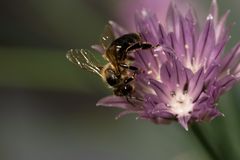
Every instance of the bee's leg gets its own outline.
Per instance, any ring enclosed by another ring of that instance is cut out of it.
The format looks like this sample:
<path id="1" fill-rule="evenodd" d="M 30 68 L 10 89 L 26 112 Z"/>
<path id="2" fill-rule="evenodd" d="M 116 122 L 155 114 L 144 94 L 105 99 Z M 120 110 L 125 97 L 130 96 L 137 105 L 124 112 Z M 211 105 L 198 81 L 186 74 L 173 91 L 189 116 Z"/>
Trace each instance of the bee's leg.
<path id="1" fill-rule="evenodd" d="M 134 76 L 139 73 L 140 73 L 140 71 L 137 67 L 129 65 L 122 63 L 120 63 L 119 66 L 123 68 L 128 69 L 132 71 L 133 71 L 133 76 Z"/>
<path id="2" fill-rule="evenodd" d="M 143 98 L 135 97 L 132 96 L 131 98 L 139 101 L 144 101 L 144 99 Z"/>
<path id="3" fill-rule="evenodd" d="M 153 48 L 153 45 L 147 42 L 138 42 L 132 45 L 125 50 L 128 52 L 133 51 L 139 49 L 149 49 Z"/>
<path id="4" fill-rule="evenodd" d="M 140 45 L 141 49 L 152 49 L 153 47 L 153 45 L 147 42 L 142 42 Z"/>
<path id="5" fill-rule="evenodd" d="M 135 105 L 131 100 L 130 102 L 131 97 L 127 96 L 126 97 L 127 102 L 133 106 L 134 108 L 135 106 Z"/>
<path id="6" fill-rule="evenodd" d="M 133 107 L 137 107 L 137 104 L 133 102 L 136 101 L 134 102 L 138 101 L 142 102 L 145 100 L 143 99 L 138 97 L 130 96 L 126 96 L 126 98 L 127 102 L 133 106 Z"/>
<path id="7" fill-rule="evenodd" d="M 120 63 L 119 66 L 121 66 L 123 68 L 131 70 L 135 72 L 138 72 L 139 70 L 137 67 L 126 64 L 122 63 Z"/>
<path id="8" fill-rule="evenodd" d="M 119 89 L 114 89 L 113 92 L 115 96 L 123 96 L 120 91 Z"/>
<path id="9" fill-rule="evenodd" d="M 137 105 L 136 101 L 140 101 L 143 102 L 144 100 L 140 98 L 132 96 L 126 96 L 126 98 L 127 102 L 133 106 L 133 107 L 137 107 Z M 135 103 L 134 104 L 134 102 L 135 102 Z"/>
<path id="10" fill-rule="evenodd" d="M 124 84 L 128 84 L 130 82 L 134 80 L 134 78 L 132 77 L 130 77 L 124 80 Z"/>
<path id="11" fill-rule="evenodd" d="M 129 55 L 127 55 L 126 59 L 130 61 L 134 61 L 135 59 L 133 56 Z"/>

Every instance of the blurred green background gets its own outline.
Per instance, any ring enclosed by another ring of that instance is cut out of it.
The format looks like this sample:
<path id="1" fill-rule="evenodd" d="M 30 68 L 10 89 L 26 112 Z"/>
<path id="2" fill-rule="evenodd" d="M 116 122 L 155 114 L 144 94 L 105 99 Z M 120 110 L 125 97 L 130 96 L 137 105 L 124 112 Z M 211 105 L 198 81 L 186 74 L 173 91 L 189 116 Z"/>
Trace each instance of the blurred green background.
<path id="1" fill-rule="evenodd" d="M 116 160 L 144 160 L 148 159 L 155 160 L 211 160 L 208 152 L 191 131 L 187 132 L 176 123 L 159 126 L 146 121 L 136 120 L 134 115 L 126 116 L 117 121 L 113 118 L 120 110 L 96 107 L 97 100 L 111 93 L 97 76 L 80 70 L 65 59 L 66 51 L 71 48 L 90 48 L 90 45 L 97 43 L 104 26 L 109 19 L 124 23 L 117 14 L 123 1 L 73 0 L 1 0 L 0 5 L 0 126 L 0 160 Z M 220 110 L 225 114 L 225 118 L 218 118 L 210 123 L 201 123 L 200 127 L 204 137 L 208 140 L 211 147 L 218 154 L 221 159 L 228 159 L 235 160 L 240 159 L 240 119 L 238 115 L 240 113 L 239 98 L 240 90 L 239 85 L 222 98 L 219 104 Z M 224 13 L 227 9 L 231 9 L 230 22 L 236 22 L 232 33 L 233 37 L 228 47 L 232 47 L 239 37 L 240 29 L 239 8 L 240 2 L 235 0 L 219 1 L 220 12 Z M 193 0 L 193 4 L 198 10 L 202 10 L 204 16 L 210 4 L 210 0 Z"/>

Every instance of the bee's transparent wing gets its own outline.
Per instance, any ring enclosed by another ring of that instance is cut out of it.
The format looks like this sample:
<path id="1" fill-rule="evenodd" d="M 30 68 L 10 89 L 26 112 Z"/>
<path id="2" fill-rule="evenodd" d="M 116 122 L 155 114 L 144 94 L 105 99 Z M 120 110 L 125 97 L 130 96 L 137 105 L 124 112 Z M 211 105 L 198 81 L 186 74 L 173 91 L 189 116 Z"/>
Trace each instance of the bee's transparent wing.
<path id="1" fill-rule="evenodd" d="M 114 34 L 112 28 L 113 27 L 109 24 L 107 25 L 106 25 L 100 39 L 100 42 L 104 49 L 106 50 L 111 44 L 115 39 Z"/>
<path id="2" fill-rule="evenodd" d="M 81 49 L 72 49 L 67 52 L 66 56 L 68 60 L 77 65 L 81 68 L 90 72 L 97 74 L 102 77 L 101 73 L 101 69 L 103 68 L 99 63 L 94 56 L 94 54 L 87 50 Z"/>

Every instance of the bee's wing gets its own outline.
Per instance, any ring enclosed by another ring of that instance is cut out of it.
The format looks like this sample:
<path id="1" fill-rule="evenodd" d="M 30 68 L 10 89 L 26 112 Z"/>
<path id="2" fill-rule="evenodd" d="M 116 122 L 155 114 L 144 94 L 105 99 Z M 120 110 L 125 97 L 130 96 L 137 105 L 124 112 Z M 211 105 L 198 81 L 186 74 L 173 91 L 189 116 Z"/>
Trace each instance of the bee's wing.
<path id="1" fill-rule="evenodd" d="M 114 34 L 112 28 L 113 27 L 109 24 L 107 25 L 106 25 L 100 39 L 100 42 L 104 49 L 106 50 L 111 44 L 115 39 Z"/>
<path id="2" fill-rule="evenodd" d="M 67 52 L 66 56 L 68 60 L 77 65 L 81 68 L 99 75 L 101 77 L 102 77 L 101 73 L 101 69 L 103 68 L 99 63 L 91 52 L 83 49 L 72 49 Z"/>

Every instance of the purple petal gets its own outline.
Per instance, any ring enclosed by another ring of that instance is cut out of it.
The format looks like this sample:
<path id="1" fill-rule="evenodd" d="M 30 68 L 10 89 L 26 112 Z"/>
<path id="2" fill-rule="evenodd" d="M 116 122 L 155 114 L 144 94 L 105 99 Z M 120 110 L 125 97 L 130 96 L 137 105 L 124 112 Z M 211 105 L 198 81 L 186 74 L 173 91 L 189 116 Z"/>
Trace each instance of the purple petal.
<path id="1" fill-rule="evenodd" d="M 127 101 L 125 98 L 117 96 L 108 96 L 106 97 L 105 97 L 99 100 L 96 105 L 99 106 L 114 107 L 123 109 L 127 109 L 131 107 L 131 106 Z"/>
<path id="2" fill-rule="evenodd" d="M 163 24 L 159 24 L 159 42 L 160 46 L 162 44 L 167 44 L 168 43 L 168 39 L 166 31 L 165 31 L 163 26 L 161 25 Z"/>
<path id="3" fill-rule="evenodd" d="M 217 108 L 213 108 L 209 113 L 207 119 L 204 119 L 210 121 L 211 121 L 217 117 L 220 116 L 224 116 L 224 114 L 220 112 Z"/>
<path id="4" fill-rule="evenodd" d="M 222 72 L 232 68 L 237 64 L 239 63 L 240 57 L 240 43 L 238 43 L 223 59 L 221 63 L 222 71 Z"/>
<path id="5" fill-rule="evenodd" d="M 212 3 L 210 9 L 210 13 L 213 17 L 214 21 L 214 25 L 217 25 L 218 17 L 218 7 L 217 0 L 212 0 Z"/>
<path id="6" fill-rule="evenodd" d="M 178 88 L 179 86 L 182 90 L 187 82 L 188 78 L 186 71 L 184 67 L 181 63 L 181 62 L 173 58 L 172 63 L 169 61 L 165 62 L 161 67 L 161 71 L 160 72 L 161 76 L 161 80 L 167 85 L 172 89 L 170 90 L 175 90 L 177 86 Z"/>
<path id="7" fill-rule="evenodd" d="M 160 72 L 162 82 L 169 87 L 170 90 L 174 90 L 176 89 L 178 80 L 177 79 L 178 76 L 175 75 L 176 71 L 175 72 L 172 65 L 172 61 L 174 60 L 170 61 L 166 61 L 162 66 Z"/>
<path id="8" fill-rule="evenodd" d="M 151 79 L 150 80 L 150 85 L 154 90 L 159 98 L 159 101 L 166 103 L 168 103 L 170 99 L 170 92 L 168 88 L 163 84 L 155 80 Z"/>
<path id="9" fill-rule="evenodd" d="M 191 117 L 189 114 L 188 116 L 186 116 L 178 117 L 178 121 L 183 128 L 187 131 L 188 131 L 188 123 Z"/>
<path id="10" fill-rule="evenodd" d="M 209 67 L 206 72 L 205 77 L 205 82 L 208 83 L 210 81 L 215 81 L 219 73 L 220 67 L 219 65 L 213 65 Z"/>
<path id="11" fill-rule="evenodd" d="M 190 7 L 187 12 L 185 16 L 187 20 L 191 21 L 193 24 L 197 22 L 197 18 L 195 10 L 191 7 Z"/>
<path id="12" fill-rule="evenodd" d="M 193 56 L 195 50 L 196 44 L 195 45 L 196 41 L 196 38 L 194 33 L 195 31 L 196 26 L 190 21 L 186 19 L 185 19 L 181 21 L 182 37 L 183 35 L 182 40 L 183 44 L 182 44 L 184 49 L 186 53 L 185 53 L 187 57 L 185 57 L 191 59 Z"/>
<path id="13" fill-rule="evenodd" d="M 199 97 L 196 103 L 194 103 L 198 105 L 204 103 L 208 103 L 209 101 L 212 97 L 210 96 L 206 93 L 202 92 Z M 194 107 L 195 109 L 195 106 Z"/>
<path id="14" fill-rule="evenodd" d="M 192 71 L 193 70 L 191 70 L 187 68 L 185 68 L 185 72 L 187 76 L 187 80 L 188 82 L 191 78 L 192 80 L 193 75 L 194 75 Z"/>
<path id="15" fill-rule="evenodd" d="M 168 35 L 169 43 L 168 45 L 173 49 L 174 49 L 174 51 L 176 55 L 180 54 L 181 55 L 181 48 L 179 43 L 177 39 L 175 34 L 172 32 L 171 31 Z M 184 56 L 179 56 L 177 57 L 180 59 L 184 58 Z"/>
<path id="16" fill-rule="evenodd" d="M 115 22 L 113 21 L 109 21 L 109 24 L 112 26 L 114 34 L 116 37 L 119 37 L 129 32 L 126 30 L 121 26 Z"/>
<path id="17" fill-rule="evenodd" d="M 152 112 L 153 115 L 166 119 L 172 119 L 174 118 L 174 114 L 172 114 L 167 106 L 163 103 L 160 103 L 156 105 Z"/>
<path id="18" fill-rule="evenodd" d="M 159 56 L 160 57 L 163 55 L 159 53 L 159 54 L 155 53 L 154 51 L 150 50 L 141 50 L 143 51 L 139 51 L 135 53 L 135 58 L 136 66 L 140 67 L 141 69 L 145 71 L 145 73 L 152 72 L 155 76 L 159 75 L 159 73 L 160 61 L 159 61 L 157 56 Z M 155 56 L 156 54 L 158 55 L 156 56 Z"/>
<path id="19" fill-rule="evenodd" d="M 157 14 L 158 20 L 159 21 L 164 22 L 168 6 L 169 6 L 170 0 L 157 0 L 153 1 L 145 0 L 123 0 L 119 1 L 116 2 L 119 2 L 117 9 L 117 13 L 118 12 L 120 16 L 120 20 L 124 23 L 124 26 L 130 26 L 127 28 L 135 29 L 133 25 L 133 20 L 132 22 L 133 16 L 132 18 L 133 12 L 134 14 L 136 10 L 141 10 L 142 8 L 146 8 Z"/>
<path id="20" fill-rule="evenodd" d="M 168 31 L 170 32 L 174 32 L 176 35 L 176 36 L 178 40 L 182 31 L 181 28 L 181 18 L 186 17 L 183 15 L 188 15 L 186 16 L 191 22 L 195 23 L 197 21 L 195 21 L 196 19 L 192 11 L 193 11 L 189 5 L 186 1 L 182 1 L 178 0 L 180 1 L 175 1 L 171 3 L 168 9 L 167 17 L 166 18 Z M 184 19 L 185 21 L 185 18 Z"/>
<path id="21" fill-rule="evenodd" d="M 183 62 L 188 59 L 190 59 L 193 55 L 195 48 L 195 36 L 194 32 L 196 27 L 194 23 L 193 22 L 192 17 L 188 18 L 188 19 L 183 17 L 174 4 L 171 4 L 171 5 L 168 12 L 168 17 L 167 17 L 169 32 L 170 32 L 169 35 L 170 47 L 171 45 L 173 49 L 174 48 L 176 53 L 182 62 Z"/>
<path id="22" fill-rule="evenodd" d="M 224 39 L 221 41 L 215 46 L 210 54 L 210 55 L 207 61 L 207 66 L 209 66 L 212 62 L 216 61 L 217 63 L 219 60 L 219 58 L 222 58 L 220 56 L 223 51 L 225 47 L 227 42 L 228 42 L 229 38 L 228 39 Z"/>
<path id="23" fill-rule="evenodd" d="M 170 112 L 168 111 L 161 111 L 157 114 L 156 115 L 164 119 L 174 119 L 174 115 Z"/>
<path id="24" fill-rule="evenodd" d="M 173 87 L 174 90 L 179 84 L 180 78 L 180 76 L 178 71 L 178 67 L 176 63 L 176 60 L 173 60 L 173 62 L 170 72 L 171 73 L 170 76 L 171 74 L 170 82 Z"/>
<path id="25" fill-rule="evenodd" d="M 189 92 L 188 90 L 189 96 L 190 94 L 193 99 L 193 103 L 196 100 L 202 91 L 203 90 L 204 80 L 204 76 L 205 78 L 203 68 L 199 70 L 192 78 L 189 83 L 189 88 L 188 86 Z"/>
<path id="26" fill-rule="evenodd" d="M 238 64 L 235 68 L 233 72 L 233 74 L 239 82 L 240 78 L 240 64 Z"/>
<path id="27" fill-rule="evenodd" d="M 169 65 L 169 63 L 164 63 L 161 67 L 160 75 L 162 76 L 160 76 L 162 81 L 165 83 L 169 83 L 170 77 L 171 79 L 171 69 Z"/>
<path id="28" fill-rule="evenodd" d="M 236 82 L 236 78 L 231 76 L 227 76 L 225 77 L 218 82 L 218 86 L 221 90 L 221 92 L 223 92 L 227 91 L 233 87 L 233 86 Z"/>
<path id="29" fill-rule="evenodd" d="M 178 25 L 178 21 L 177 18 L 179 17 L 177 17 L 175 12 L 175 8 L 172 3 L 169 5 L 169 6 L 166 18 L 168 32 L 174 32 L 175 30 L 175 28 L 174 27 Z"/>
<path id="30" fill-rule="evenodd" d="M 194 107 L 194 109 L 192 113 L 192 117 L 197 121 L 201 121 L 205 120 L 206 121 L 210 121 L 218 116 L 222 115 L 217 109 L 214 105 L 208 104 L 206 100 L 205 102 L 198 104 Z"/>
<path id="31" fill-rule="evenodd" d="M 201 63 L 201 64 L 209 58 L 209 54 L 212 50 L 215 45 L 215 32 L 213 23 L 213 19 L 212 19 L 211 15 L 209 15 L 205 26 L 198 40 L 196 48 L 196 57 L 197 63 Z"/>
<path id="32" fill-rule="evenodd" d="M 177 84 L 179 84 L 180 89 L 183 90 L 185 86 L 185 85 L 187 82 L 187 75 L 185 69 L 181 63 L 180 61 L 176 60 L 175 60 L 173 65 L 175 73 L 174 75 L 176 75 L 176 77 L 178 80 Z"/>
<path id="33" fill-rule="evenodd" d="M 229 53 L 223 56 L 223 52 L 225 48 L 226 44 L 229 40 L 230 26 L 226 28 L 226 23 L 229 12 L 226 12 L 218 22 L 218 8 L 216 0 L 212 0 L 210 12 L 205 24 L 199 33 L 198 22 L 193 9 L 185 7 L 185 11 L 181 11 L 181 2 L 176 1 L 171 4 L 168 10 L 166 21 L 160 24 L 153 10 L 144 9 L 139 11 L 135 16 L 135 22 L 137 29 L 133 32 L 139 32 L 143 40 L 157 46 L 152 49 L 137 50 L 133 53 L 134 61 L 130 64 L 138 67 L 140 72 L 136 75 L 134 81 L 131 82 L 135 88 L 134 97 L 140 97 L 144 101 L 133 100 L 129 103 L 125 97 L 109 96 L 100 100 L 96 105 L 101 105 L 120 108 L 125 110 L 117 116 L 119 117 L 130 113 L 136 113 L 140 118 L 144 118 L 152 121 L 156 123 L 163 123 L 177 120 L 187 131 L 189 122 L 197 122 L 205 120 L 211 120 L 217 116 L 222 115 L 218 110 L 216 106 L 217 101 L 223 93 L 229 90 L 240 78 L 240 43 L 235 46 Z M 179 114 L 175 113 L 173 103 L 170 103 L 172 98 L 181 99 L 181 95 L 177 95 L 179 90 L 183 91 L 183 96 L 191 96 L 190 100 L 193 106 L 191 112 Z M 114 22 L 110 21 L 114 34 L 118 37 L 128 32 Z M 101 46 L 97 45 L 92 47 L 100 53 L 106 52 Z M 172 93 L 177 90 L 175 98 Z"/>
<path id="34" fill-rule="evenodd" d="M 191 6 L 188 11 L 189 12 L 187 12 L 185 17 L 187 21 L 192 25 L 190 26 L 194 26 L 196 28 L 194 29 L 198 29 L 199 28 L 198 19 L 195 11 Z M 194 30 L 196 31 L 198 30 Z"/>
<path id="35" fill-rule="evenodd" d="M 142 10 L 136 13 L 135 16 L 135 21 L 137 29 L 138 32 L 141 33 L 142 36 L 146 41 L 156 45 L 158 44 L 159 37 L 158 36 L 160 35 L 158 26 L 157 19 L 156 15 L 149 11 L 145 9 L 142 9 Z"/>
<path id="36" fill-rule="evenodd" d="M 215 26 L 216 32 L 216 41 L 217 43 L 223 39 L 229 38 L 228 37 L 228 35 L 230 31 L 230 29 L 227 30 L 225 26 L 228 16 L 230 12 L 231 11 L 227 11 L 221 19 L 216 27 Z"/>

